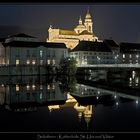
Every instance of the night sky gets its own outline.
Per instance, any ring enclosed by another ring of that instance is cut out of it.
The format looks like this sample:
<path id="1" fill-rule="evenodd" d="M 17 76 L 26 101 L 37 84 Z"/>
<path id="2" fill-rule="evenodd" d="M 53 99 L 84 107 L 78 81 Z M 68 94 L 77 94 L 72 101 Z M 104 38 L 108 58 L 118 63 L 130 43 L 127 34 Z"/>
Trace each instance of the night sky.
<path id="1" fill-rule="evenodd" d="M 93 22 L 93 28 L 94 32 L 100 40 L 101 39 L 107 39 L 111 38 L 115 40 L 117 42 L 133 42 L 140 43 L 140 5 L 115 5 L 117 4 L 111 5 L 99 5 L 95 4 L 91 5 L 86 4 L 82 5 L 79 3 L 80 4 L 67 5 L 69 4 L 63 5 L 54 4 L 52 5 L 43 3 L 42 5 L 35 4 L 33 5 L 25 4 L 27 5 L 0 5 L 0 37 L 5 37 L 10 34 L 20 33 L 24 33 L 37 37 L 43 41 L 44 40 L 45 42 L 47 35 L 48 37 L 48 28 L 51 23 L 53 27 L 57 28 L 68 29 L 72 29 L 78 24 L 79 16 L 81 15 L 84 20 L 88 7 L 92 16 Z"/>

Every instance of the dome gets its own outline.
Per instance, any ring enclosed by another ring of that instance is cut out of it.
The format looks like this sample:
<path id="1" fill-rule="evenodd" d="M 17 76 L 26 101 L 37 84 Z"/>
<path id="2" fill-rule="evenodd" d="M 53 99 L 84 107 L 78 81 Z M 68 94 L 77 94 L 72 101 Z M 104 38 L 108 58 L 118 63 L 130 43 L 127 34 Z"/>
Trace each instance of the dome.
<path id="1" fill-rule="evenodd" d="M 86 29 L 86 27 L 82 24 L 79 25 L 75 28 L 82 29 Z"/>

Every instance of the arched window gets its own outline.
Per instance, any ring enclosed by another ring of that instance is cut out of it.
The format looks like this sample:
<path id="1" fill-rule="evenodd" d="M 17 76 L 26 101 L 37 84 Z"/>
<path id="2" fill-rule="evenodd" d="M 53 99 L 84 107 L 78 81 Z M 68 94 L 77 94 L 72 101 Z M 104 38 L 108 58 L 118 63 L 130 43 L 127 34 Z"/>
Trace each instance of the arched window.
<path id="1" fill-rule="evenodd" d="M 89 26 L 89 30 L 91 33 L 91 26 Z"/>

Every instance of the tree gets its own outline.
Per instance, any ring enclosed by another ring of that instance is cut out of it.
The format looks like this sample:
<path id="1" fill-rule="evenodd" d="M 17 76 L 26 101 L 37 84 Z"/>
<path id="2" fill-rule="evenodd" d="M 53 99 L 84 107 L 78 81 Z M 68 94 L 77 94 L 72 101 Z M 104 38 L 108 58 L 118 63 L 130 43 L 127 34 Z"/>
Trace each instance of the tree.
<path id="1" fill-rule="evenodd" d="M 75 75 L 77 70 L 76 64 L 76 60 L 72 57 L 73 58 L 69 57 L 64 59 L 60 62 L 61 72 L 65 73 L 69 75 Z"/>

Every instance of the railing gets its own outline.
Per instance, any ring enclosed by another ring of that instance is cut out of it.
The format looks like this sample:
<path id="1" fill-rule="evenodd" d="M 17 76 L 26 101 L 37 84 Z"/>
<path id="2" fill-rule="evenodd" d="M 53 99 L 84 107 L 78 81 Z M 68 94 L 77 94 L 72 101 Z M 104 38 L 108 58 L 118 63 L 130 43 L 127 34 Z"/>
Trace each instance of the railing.
<path id="1" fill-rule="evenodd" d="M 94 68 L 101 67 L 114 68 L 114 67 L 123 68 L 140 68 L 140 64 L 97 64 L 89 65 L 91 64 L 84 65 L 86 64 L 80 64 L 82 65 L 77 65 L 77 67 L 84 67 L 91 68 L 89 67 L 93 68 L 96 67 Z"/>

